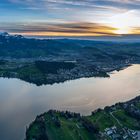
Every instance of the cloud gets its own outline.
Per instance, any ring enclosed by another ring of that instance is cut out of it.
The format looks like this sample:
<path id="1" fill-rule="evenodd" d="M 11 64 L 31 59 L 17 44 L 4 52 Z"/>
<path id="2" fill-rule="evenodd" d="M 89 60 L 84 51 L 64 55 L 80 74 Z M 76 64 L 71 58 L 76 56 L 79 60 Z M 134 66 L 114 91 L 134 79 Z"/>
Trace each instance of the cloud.
<path id="1" fill-rule="evenodd" d="M 134 27 L 132 28 L 131 29 L 131 34 L 140 35 L 140 27 Z"/>
<path id="2" fill-rule="evenodd" d="M 13 4 L 17 4 L 20 10 L 27 10 L 31 12 L 35 11 L 47 13 L 47 15 L 50 15 L 55 18 L 65 18 L 66 20 L 70 19 L 71 21 L 72 19 L 77 20 L 75 19 L 82 20 L 87 19 L 88 16 L 90 16 L 89 19 L 93 19 L 94 17 L 98 19 L 105 18 L 113 15 L 114 14 L 125 12 L 129 10 L 138 9 L 140 9 L 140 0 L 98 0 L 8 0 Z"/>
<path id="3" fill-rule="evenodd" d="M 15 25 L 13 25 L 8 23 L 6 26 L 6 24 L 0 25 L 1 27 L 1 29 L 6 30 L 8 32 L 12 33 L 16 33 L 28 35 L 50 35 L 57 35 L 64 36 L 62 35 L 71 36 L 77 36 L 81 35 L 82 36 L 87 36 L 104 35 L 114 35 L 113 31 L 116 29 L 114 28 L 103 25 L 95 23 L 86 23 L 82 22 L 80 23 L 61 23 L 57 24 L 51 23 L 53 24 L 43 23 L 25 24 L 20 23 Z M 10 27 L 11 25 L 12 27 L 12 28 Z"/>
<path id="4" fill-rule="evenodd" d="M 140 8 L 140 0 L 79 0 L 81 1 L 77 0 L 9 0 L 10 2 L 15 3 L 23 4 L 28 5 L 33 5 L 35 6 L 40 5 L 45 6 L 50 4 L 56 6 L 71 6 L 69 7 L 73 6 L 90 7 L 101 7 L 99 6 L 105 7 L 124 8 L 122 7 L 130 9 L 129 8 L 135 9 L 133 8 Z"/>
<path id="5" fill-rule="evenodd" d="M 125 26 L 131 28 L 138 26 L 139 28 L 139 22 L 140 4 L 140 0 L 2 0 L 4 4 L 8 4 L 8 6 L 0 9 L 1 14 L 0 16 L 1 22 L 7 21 L 4 25 L 0 24 L 0 30 L 5 30 L 9 32 L 16 33 L 28 34 L 57 35 L 110 35 L 115 33 L 116 28 L 118 28 L 117 32 L 124 31 Z M 12 22 L 13 18 L 16 22 L 12 23 L 8 22 L 11 19 Z M 7 12 L 6 10 L 7 7 Z M 128 28 L 127 31 L 128 33 Z"/>

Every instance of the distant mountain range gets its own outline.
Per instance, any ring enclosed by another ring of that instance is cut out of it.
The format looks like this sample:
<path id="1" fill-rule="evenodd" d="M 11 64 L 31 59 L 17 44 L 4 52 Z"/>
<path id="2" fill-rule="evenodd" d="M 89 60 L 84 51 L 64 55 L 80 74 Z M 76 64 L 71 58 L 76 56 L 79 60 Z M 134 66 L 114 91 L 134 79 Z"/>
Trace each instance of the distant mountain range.
<path id="1" fill-rule="evenodd" d="M 29 38 L 45 39 L 69 39 L 84 40 L 88 40 L 101 41 L 105 41 L 109 42 L 107 41 L 114 42 L 125 42 L 129 43 L 128 42 L 132 43 L 136 42 L 140 42 L 140 35 L 121 35 L 117 36 L 83 36 L 75 37 L 59 36 L 26 36 Z"/>
<path id="2" fill-rule="evenodd" d="M 37 58 L 42 57 L 40 58 L 45 58 L 49 56 L 56 56 L 56 60 L 59 57 L 66 56 L 64 57 L 78 54 L 82 49 L 82 52 L 87 52 L 87 48 L 92 48 L 92 50 L 96 48 L 96 50 L 100 51 L 100 53 L 106 54 L 118 52 L 120 51 L 121 52 L 117 55 L 120 55 L 125 52 L 137 55 L 139 53 L 140 43 L 136 41 L 132 42 L 130 40 L 127 42 L 121 42 L 117 41 L 115 42 L 111 41 L 111 39 L 116 37 L 110 37 L 110 41 L 108 41 L 104 39 L 106 41 L 100 40 L 95 40 L 88 38 L 89 39 L 83 38 L 74 38 L 69 39 L 65 38 L 57 39 L 43 39 L 31 38 L 27 38 L 21 35 L 11 35 L 6 32 L 2 33 L 0 33 L 0 58 Z M 118 46 L 115 49 L 114 46 Z M 109 37 L 105 37 L 108 39 L 109 39 Z M 100 39 L 102 38 L 104 37 L 100 37 Z M 130 36 L 127 37 L 130 38 Z M 137 50 L 137 52 L 134 51 Z"/>
<path id="3" fill-rule="evenodd" d="M 80 39 L 44 39 L 26 38 L 20 35 L 11 35 L 7 33 L 1 33 L 0 36 L 0 77 L 4 77 L 19 78 L 24 80 L 30 82 L 34 83 L 38 85 L 45 84 L 51 84 L 57 82 L 63 82 L 67 80 L 80 78 L 85 77 L 99 76 L 100 77 L 108 77 L 107 71 L 108 72 L 115 70 L 119 70 L 123 68 L 132 64 L 140 64 L 140 42 L 121 42 L 103 41 Z"/>
<path id="4" fill-rule="evenodd" d="M 2 36 L 22 38 L 38 39 L 67 39 L 82 40 L 87 40 L 98 41 L 102 41 L 117 42 L 124 42 L 128 43 L 129 42 L 131 43 L 140 42 L 140 35 L 126 35 L 110 36 L 82 36 L 76 37 L 60 36 L 23 36 L 18 34 L 12 35 L 6 32 L 0 32 L 1 37 Z"/>

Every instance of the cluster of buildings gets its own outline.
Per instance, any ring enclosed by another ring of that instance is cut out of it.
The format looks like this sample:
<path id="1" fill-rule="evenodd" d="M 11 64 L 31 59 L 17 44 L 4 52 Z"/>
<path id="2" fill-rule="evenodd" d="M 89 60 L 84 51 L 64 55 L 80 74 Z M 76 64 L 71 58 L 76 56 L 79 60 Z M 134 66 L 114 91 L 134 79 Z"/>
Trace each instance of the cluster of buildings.
<path id="1" fill-rule="evenodd" d="M 105 136 L 109 137 L 111 140 L 121 140 L 119 139 L 126 140 L 140 140 L 140 135 L 139 137 L 140 131 L 137 131 L 126 128 L 119 129 L 115 126 L 112 127 L 108 128 L 107 127 L 104 131 Z"/>

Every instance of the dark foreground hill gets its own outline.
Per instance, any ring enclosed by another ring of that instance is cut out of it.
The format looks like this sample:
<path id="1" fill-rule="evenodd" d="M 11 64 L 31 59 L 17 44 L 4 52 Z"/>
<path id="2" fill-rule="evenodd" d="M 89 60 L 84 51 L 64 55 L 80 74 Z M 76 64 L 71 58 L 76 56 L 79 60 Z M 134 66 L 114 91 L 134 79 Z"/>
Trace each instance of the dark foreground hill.
<path id="1" fill-rule="evenodd" d="M 37 116 L 35 120 L 30 125 L 26 132 L 26 140 L 125 140 L 123 139 L 130 140 L 139 140 L 140 126 L 140 97 L 136 97 L 136 98 L 130 101 L 123 103 L 118 103 L 110 107 L 106 107 L 103 109 L 99 109 L 95 111 L 89 116 L 82 116 L 78 113 L 74 113 L 66 111 L 61 111 L 51 110 L 39 116 Z"/>

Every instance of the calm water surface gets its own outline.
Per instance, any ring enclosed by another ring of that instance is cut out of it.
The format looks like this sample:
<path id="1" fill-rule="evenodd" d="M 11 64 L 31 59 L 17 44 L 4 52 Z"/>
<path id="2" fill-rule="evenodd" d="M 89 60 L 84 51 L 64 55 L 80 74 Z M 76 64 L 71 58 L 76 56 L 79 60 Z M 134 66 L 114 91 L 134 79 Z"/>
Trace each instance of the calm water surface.
<path id="1" fill-rule="evenodd" d="M 67 110 L 78 112 L 85 115 L 89 114 L 94 110 L 100 107 L 101 108 L 107 105 L 111 105 L 117 102 L 121 101 L 125 101 L 130 99 L 140 94 L 140 65 L 134 65 L 119 72 L 114 72 L 110 74 L 111 78 L 84 78 L 63 83 L 51 85 L 46 85 L 38 87 L 36 85 L 32 84 L 16 79 L 12 79 L 0 78 L 0 140 L 23 140 L 26 126 L 39 114 L 44 112 L 50 109 Z"/>

